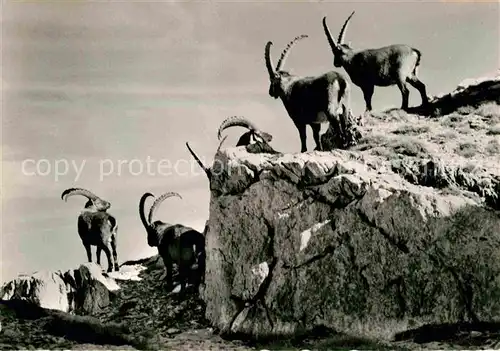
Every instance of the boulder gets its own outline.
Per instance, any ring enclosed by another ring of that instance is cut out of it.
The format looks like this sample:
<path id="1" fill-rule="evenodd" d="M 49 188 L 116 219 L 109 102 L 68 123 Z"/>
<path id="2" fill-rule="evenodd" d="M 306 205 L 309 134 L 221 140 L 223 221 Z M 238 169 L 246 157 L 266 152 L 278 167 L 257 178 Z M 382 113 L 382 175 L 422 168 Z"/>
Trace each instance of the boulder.
<path id="1" fill-rule="evenodd" d="M 1 300 L 25 300 L 35 304 L 43 308 L 65 311 L 69 311 L 70 307 L 68 296 L 71 292 L 71 288 L 65 281 L 61 272 L 38 271 L 30 275 L 23 275 L 7 283 L 1 289 Z"/>
<path id="2" fill-rule="evenodd" d="M 5 284 L 0 291 L 0 296 L 2 300 L 24 300 L 35 304 L 43 308 L 52 309 L 68 312 L 73 312 L 81 314 L 94 314 L 110 303 L 110 291 L 114 291 L 120 289 L 114 279 L 104 276 L 101 271 L 101 267 L 94 263 L 86 263 L 81 265 L 76 269 L 72 269 L 65 272 L 57 271 L 53 272 L 43 271 L 36 272 L 31 275 L 23 275 Z"/>
<path id="3" fill-rule="evenodd" d="M 459 85 L 454 91 L 450 93 L 437 95 L 430 98 L 430 102 L 433 116 L 437 117 L 451 113 L 455 111 L 460 107 L 469 106 L 478 106 L 486 102 L 495 102 L 500 105 L 500 75 L 497 74 L 495 77 L 487 77 L 476 79 L 469 79 L 462 82 Z"/>
<path id="4" fill-rule="evenodd" d="M 212 174 L 209 224 L 206 236 L 207 251 L 206 284 L 201 293 L 206 304 L 206 316 L 214 326 L 227 333 L 240 333 L 255 337 L 286 335 L 309 331 L 319 327 L 328 327 L 340 332 L 379 338 L 392 338 L 396 333 L 430 323 L 451 323 L 465 321 L 500 321 L 500 212 L 489 206 L 484 197 L 469 197 L 459 189 L 453 195 L 431 185 L 442 181 L 461 182 L 456 173 L 442 177 L 416 178 L 413 183 L 406 180 L 399 167 L 375 167 L 376 163 L 349 151 L 315 152 L 279 155 L 248 153 L 243 146 L 219 151 L 214 162 L 217 171 Z"/>

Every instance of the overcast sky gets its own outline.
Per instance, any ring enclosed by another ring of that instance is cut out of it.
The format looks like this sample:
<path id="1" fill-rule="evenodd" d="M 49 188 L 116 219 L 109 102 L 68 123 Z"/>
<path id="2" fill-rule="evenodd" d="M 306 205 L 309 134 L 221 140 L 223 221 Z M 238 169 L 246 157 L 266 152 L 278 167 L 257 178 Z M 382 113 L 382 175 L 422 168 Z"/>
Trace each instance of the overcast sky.
<path id="1" fill-rule="evenodd" d="M 268 77 L 264 62 L 264 45 L 272 40 L 275 63 L 286 43 L 299 34 L 310 35 L 292 50 L 285 67 L 298 74 L 311 75 L 334 69 L 332 54 L 322 30 L 321 20 L 326 14 L 331 31 L 336 35 L 351 10 L 356 10 L 346 35 L 352 46 L 359 49 L 397 43 L 406 43 L 419 49 L 423 54 L 419 74 L 431 95 L 451 90 L 463 79 L 495 73 L 499 66 L 499 3 L 405 2 L 222 2 L 156 2 L 2 3 L 2 152 L 3 160 L 2 199 L 2 281 L 40 269 L 67 269 L 86 261 L 86 255 L 76 230 L 77 217 L 86 200 L 73 196 L 65 204 L 59 197 L 64 189 L 75 186 L 88 188 L 112 203 L 111 213 L 117 217 L 119 225 L 118 255 L 121 262 L 155 253 L 147 245 L 137 208 L 140 196 L 147 191 L 157 194 L 167 191 L 178 191 L 184 199 L 168 199 L 157 213 L 158 218 L 171 222 L 179 222 L 202 229 L 208 216 L 208 181 L 198 168 L 189 169 L 191 158 L 184 145 L 187 140 L 199 155 L 209 163 L 218 144 L 216 133 L 219 123 L 230 115 L 243 115 L 274 136 L 274 147 L 285 152 L 299 152 L 300 144 L 298 134 L 281 103 L 268 95 Z M 400 106 L 401 100 L 398 88 L 376 88 L 373 100 L 374 110 Z M 355 114 L 365 110 L 361 91 L 354 86 L 352 100 Z M 158 162 L 162 159 L 173 166 L 170 175 L 159 175 Z M 227 146 L 235 142 L 242 131 L 236 127 L 228 132 Z M 58 159 L 60 168 L 69 163 L 67 174 L 55 178 L 54 167 Z M 411 104 L 420 104 L 420 95 L 411 89 Z M 33 175 L 37 161 L 45 175 Z M 315 147 L 308 129 L 309 149 Z M 71 162 L 82 170 L 78 178 Z M 108 175 L 101 178 L 101 164 Z"/>

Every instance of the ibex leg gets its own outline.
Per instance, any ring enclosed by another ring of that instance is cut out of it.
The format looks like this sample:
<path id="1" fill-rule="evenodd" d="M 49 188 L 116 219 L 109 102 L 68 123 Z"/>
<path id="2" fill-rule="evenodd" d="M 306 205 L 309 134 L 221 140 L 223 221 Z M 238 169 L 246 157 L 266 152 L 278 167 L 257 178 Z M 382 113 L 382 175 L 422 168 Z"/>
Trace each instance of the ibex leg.
<path id="1" fill-rule="evenodd" d="M 420 81 L 416 76 L 412 76 L 412 77 L 407 78 L 407 82 L 416 89 L 418 90 L 421 96 L 423 106 L 427 106 L 429 102 L 428 97 L 426 92 L 426 88 L 425 84 Z"/>
<path id="2" fill-rule="evenodd" d="M 88 260 L 88 262 L 92 262 L 91 244 L 90 246 L 90 244 L 85 244 L 84 242 L 84 245 L 86 252 Z"/>
<path id="3" fill-rule="evenodd" d="M 301 152 L 305 152 L 307 151 L 306 136 L 306 125 L 304 124 L 295 124 L 298 130 L 300 138 L 301 144 Z"/>
<path id="4" fill-rule="evenodd" d="M 361 88 L 363 93 L 364 98 L 366 107 L 366 111 L 371 111 L 372 109 L 372 102 L 371 104 L 373 94 L 374 92 L 374 86 L 366 86 Z"/>
<path id="5" fill-rule="evenodd" d="M 113 260 L 111 243 L 109 241 L 102 249 L 105 253 L 107 257 L 108 265 L 107 273 L 108 271 L 108 273 L 113 271 L 114 263 L 113 265 Z"/>
<path id="6" fill-rule="evenodd" d="M 101 259 L 100 261 L 102 250 L 103 249 L 99 246 L 97 246 L 96 253 L 96 262 L 99 266 L 101 263 Z"/>
<path id="7" fill-rule="evenodd" d="M 173 288 L 173 263 L 172 259 L 169 255 L 165 255 L 161 257 L 164 263 L 166 272 L 166 275 L 165 280 L 166 278 L 167 291 L 171 291 Z"/>
<path id="8" fill-rule="evenodd" d="M 119 271 L 119 265 L 117 255 L 117 249 L 116 236 L 113 236 L 111 242 L 112 253 L 113 257 L 114 265 L 114 269 L 115 271 Z"/>
<path id="9" fill-rule="evenodd" d="M 320 138 L 321 124 L 319 123 L 312 123 L 311 126 L 313 133 L 313 137 L 316 144 L 316 146 L 315 150 L 322 151 L 323 149 Z"/>

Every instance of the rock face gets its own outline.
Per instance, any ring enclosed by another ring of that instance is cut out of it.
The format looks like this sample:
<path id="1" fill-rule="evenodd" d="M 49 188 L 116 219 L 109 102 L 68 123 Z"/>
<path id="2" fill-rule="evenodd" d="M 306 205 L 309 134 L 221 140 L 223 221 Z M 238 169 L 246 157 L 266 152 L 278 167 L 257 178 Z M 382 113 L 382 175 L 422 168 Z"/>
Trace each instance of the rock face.
<path id="1" fill-rule="evenodd" d="M 453 92 L 433 97 L 430 102 L 434 110 L 434 115 L 443 115 L 455 111 L 458 107 L 465 106 L 475 106 L 485 101 L 493 101 L 500 105 L 500 74 L 494 77 L 486 77 L 478 79 L 468 79 L 460 83 L 458 87 Z"/>
<path id="2" fill-rule="evenodd" d="M 40 307 L 68 312 L 73 312 L 81 314 L 94 314 L 110 303 L 110 291 L 114 291 L 120 289 L 114 279 L 108 277 L 104 277 L 101 271 L 101 267 L 94 263 L 86 263 L 76 269 L 63 272 L 59 271 L 53 272 L 40 271 L 28 276 L 22 276 L 5 284 L 2 288 L 0 296 L 2 300 L 23 300 L 34 303 Z"/>
<path id="3" fill-rule="evenodd" d="M 441 323 L 465 321 L 500 321 L 500 212 L 490 207 L 484 198 L 470 198 L 460 193 L 450 194 L 429 186 L 409 182 L 388 167 L 376 168 L 353 152 L 341 151 L 278 155 L 248 153 L 243 147 L 220 150 L 214 162 L 211 189 L 210 215 L 206 237 L 207 249 L 206 285 L 201 294 L 207 304 L 206 317 L 217 327 L 225 331 L 260 336 L 286 334 L 310 330 L 317 326 L 327 326 L 337 331 L 389 339 L 396 333 L 428 323 Z"/>

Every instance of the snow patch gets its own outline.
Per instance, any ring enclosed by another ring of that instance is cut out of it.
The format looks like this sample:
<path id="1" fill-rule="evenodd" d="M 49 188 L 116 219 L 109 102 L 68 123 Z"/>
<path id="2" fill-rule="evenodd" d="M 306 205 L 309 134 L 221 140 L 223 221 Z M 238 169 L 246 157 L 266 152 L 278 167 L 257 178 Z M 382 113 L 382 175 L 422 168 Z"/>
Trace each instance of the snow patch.
<path id="1" fill-rule="evenodd" d="M 307 246 L 310 239 L 312 235 L 320 229 L 331 221 L 332 220 L 326 220 L 326 221 L 313 225 L 312 227 L 304 231 L 300 234 L 301 236 L 301 242 L 299 251 L 300 251 L 304 250 Z"/>
<path id="2" fill-rule="evenodd" d="M 262 283 L 269 273 L 269 267 L 267 263 L 268 262 L 262 262 L 256 266 L 252 267 L 251 271 L 252 273 L 253 274 L 259 278 L 260 282 L 261 283 Z"/>

